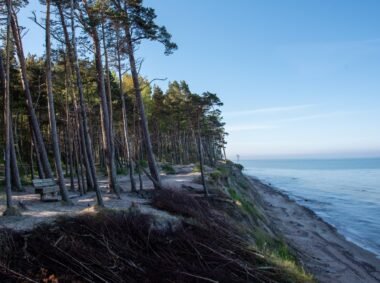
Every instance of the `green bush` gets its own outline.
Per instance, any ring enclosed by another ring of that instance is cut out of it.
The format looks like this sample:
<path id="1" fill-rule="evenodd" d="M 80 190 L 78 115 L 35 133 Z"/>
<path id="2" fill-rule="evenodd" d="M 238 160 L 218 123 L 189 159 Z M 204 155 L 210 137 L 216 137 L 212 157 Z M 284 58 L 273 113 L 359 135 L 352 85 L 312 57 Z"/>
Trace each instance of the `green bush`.
<path id="1" fill-rule="evenodd" d="M 118 167 L 117 170 L 117 175 L 128 175 L 128 167 Z"/>
<path id="2" fill-rule="evenodd" d="M 165 174 L 172 175 L 176 174 L 175 170 L 172 165 L 168 164 L 163 164 L 162 166 L 162 170 Z"/>
<path id="3" fill-rule="evenodd" d="M 210 175 L 211 179 L 216 182 L 219 181 L 219 180 L 222 176 L 223 175 L 221 171 L 217 170 L 216 170 L 210 173 Z"/>
<path id="4" fill-rule="evenodd" d="M 260 218 L 261 216 L 260 214 L 254 206 L 254 205 L 240 196 L 237 192 L 237 191 L 232 188 L 229 188 L 228 191 L 231 197 L 234 201 L 238 202 L 242 209 L 247 213 L 253 216 Z"/>

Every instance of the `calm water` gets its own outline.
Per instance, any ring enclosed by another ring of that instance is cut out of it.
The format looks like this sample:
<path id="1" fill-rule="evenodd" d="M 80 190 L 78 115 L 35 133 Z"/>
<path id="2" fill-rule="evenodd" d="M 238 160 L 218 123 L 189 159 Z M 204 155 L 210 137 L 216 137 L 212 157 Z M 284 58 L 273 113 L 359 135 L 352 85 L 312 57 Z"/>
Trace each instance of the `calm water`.
<path id="1" fill-rule="evenodd" d="M 239 161 L 244 166 L 246 174 L 254 176 L 267 183 L 271 184 L 281 191 L 285 192 L 299 203 L 311 209 L 328 222 L 337 228 L 340 233 L 350 240 L 380 257 L 380 157 L 371 159 L 307 160 L 259 160 Z"/>

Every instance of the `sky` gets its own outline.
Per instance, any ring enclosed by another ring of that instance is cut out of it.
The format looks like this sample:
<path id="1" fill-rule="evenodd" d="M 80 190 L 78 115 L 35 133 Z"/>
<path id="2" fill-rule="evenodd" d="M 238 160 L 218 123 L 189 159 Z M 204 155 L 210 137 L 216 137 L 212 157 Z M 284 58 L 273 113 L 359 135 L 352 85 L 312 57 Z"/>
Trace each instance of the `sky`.
<path id="1" fill-rule="evenodd" d="M 156 9 L 158 23 L 166 26 L 179 48 L 173 55 L 165 56 L 163 47 L 153 42 L 143 43 L 137 52 L 138 57 L 145 58 L 140 73 L 150 79 L 165 78 L 169 80 L 157 82 L 165 90 L 170 80 L 186 80 L 192 92 L 199 93 L 209 91 L 217 94 L 224 103 L 222 109 L 228 135 L 227 156 L 234 160 L 239 153 L 240 159 L 267 158 L 319 158 L 380 157 L 380 1 L 376 0 L 205 0 L 146 0 L 145 4 Z M 28 28 L 28 32 L 24 37 L 25 52 L 42 54 L 44 37 L 41 29 L 28 19 L 34 9 L 39 16 L 44 8 L 38 5 L 38 0 L 30 0 L 30 6 L 20 12 L 20 23 Z"/>

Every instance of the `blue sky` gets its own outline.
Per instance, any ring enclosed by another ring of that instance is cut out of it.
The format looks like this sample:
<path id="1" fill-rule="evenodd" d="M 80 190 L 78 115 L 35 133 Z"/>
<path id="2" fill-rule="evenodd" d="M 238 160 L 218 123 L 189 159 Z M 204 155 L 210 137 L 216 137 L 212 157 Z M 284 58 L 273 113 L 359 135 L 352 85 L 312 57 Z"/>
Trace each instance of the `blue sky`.
<path id="1" fill-rule="evenodd" d="M 141 73 L 150 79 L 157 78 L 167 78 L 171 80 L 186 80 L 193 92 L 211 91 L 217 93 L 226 105 L 222 108 L 229 133 L 227 153 L 231 159 L 240 154 L 241 159 L 258 158 L 296 158 L 373 157 L 380 155 L 380 0 L 241 0 L 237 1 L 205 0 L 167 0 L 163 1 L 147 0 L 146 4 L 156 9 L 159 24 L 165 24 L 179 48 L 172 56 L 163 56 L 163 47 L 155 43 L 144 43 L 138 51 L 138 55 L 145 58 Z M 24 38 L 26 51 L 41 54 L 43 50 L 43 34 L 27 17 L 33 9 L 38 12 L 42 9 L 33 0 L 28 8 L 20 14 L 20 22 L 30 29 Z M 166 88 L 168 82 L 159 82 L 160 86 Z"/>

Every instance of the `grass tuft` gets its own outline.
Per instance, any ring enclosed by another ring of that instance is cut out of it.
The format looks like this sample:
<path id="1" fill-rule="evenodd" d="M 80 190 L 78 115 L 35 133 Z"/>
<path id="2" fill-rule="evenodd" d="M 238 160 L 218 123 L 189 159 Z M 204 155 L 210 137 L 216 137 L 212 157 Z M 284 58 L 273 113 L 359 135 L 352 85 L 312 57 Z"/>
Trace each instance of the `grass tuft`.
<path id="1" fill-rule="evenodd" d="M 163 164 L 162 167 L 162 171 L 166 174 L 171 175 L 175 175 L 176 173 L 176 172 L 172 165 L 168 164 Z"/>

